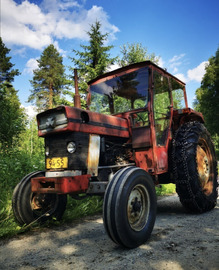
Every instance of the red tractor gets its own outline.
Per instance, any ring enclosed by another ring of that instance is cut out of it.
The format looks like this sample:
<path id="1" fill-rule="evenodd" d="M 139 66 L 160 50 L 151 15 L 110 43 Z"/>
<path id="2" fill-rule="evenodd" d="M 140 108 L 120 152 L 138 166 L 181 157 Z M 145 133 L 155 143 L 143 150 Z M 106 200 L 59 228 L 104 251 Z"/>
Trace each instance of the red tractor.
<path id="1" fill-rule="evenodd" d="M 45 171 L 34 172 L 24 177 L 14 190 L 12 203 L 15 217 L 19 224 L 28 224 L 36 220 L 43 221 L 51 217 L 61 219 L 66 207 L 67 194 L 74 198 L 81 198 L 81 194 L 90 195 L 104 195 L 103 210 L 103 217 L 105 229 L 109 236 L 115 243 L 130 248 L 138 247 L 149 238 L 155 223 L 157 202 L 155 190 L 155 184 L 174 183 L 182 205 L 191 212 L 201 213 L 215 208 L 217 198 L 217 163 L 214 148 L 209 134 L 204 125 L 202 114 L 195 111 L 188 107 L 184 83 L 148 60 L 109 72 L 89 82 L 87 98 L 87 110 L 81 109 L 78 103 L 76 107 L 61 106 L 48 110 L 37 115 L 38 129 L 38 136 L 45 138 Z"/>

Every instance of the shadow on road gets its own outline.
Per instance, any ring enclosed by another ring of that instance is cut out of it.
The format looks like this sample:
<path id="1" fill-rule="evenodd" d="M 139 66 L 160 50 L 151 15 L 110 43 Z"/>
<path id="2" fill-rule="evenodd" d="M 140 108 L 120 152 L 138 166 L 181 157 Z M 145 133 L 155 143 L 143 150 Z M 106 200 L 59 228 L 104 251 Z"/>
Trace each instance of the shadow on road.
<path id="1" fill-rule="evenodd" d="M 162 213 L 164 214 L 165 213 L 169 215 L 170 214 L 185 214 L 186 212 L 186 211 L 183 207 L 179 200 L 178 196 L 176 195 L 172 195 L 174 196 L 167 196 L 158 198 L 157 205 L 157 213 L 158 215 Z"/>
<path id="2" fill-rule="evenodd" d="M 91 217 L 84 218 L 80 223 L 78 221 L 42 232 L 35 232 L 16 239 L 12 239 L 6 243 L 0 243 L 0 269 L 37 270 L 61 269 L 88 270 L 131 270 L 136 269 L 158 270 L 162 269 L 169 270 L 194 270 L 201 269 L 216 270 L 219 263 L 218 257 L 219 237 L 218 233 L 219 229 L 218 214 L 219 208 L 217 207 L 212 211 L 199 215 L 188 215 L 185 211 L 176 195 L 158 199 L 158 206 L 156 223 L 150 239 L 143 245 L 135 249 L 130 250 L 119 247 L 109 239 L 105 232 L 101 216 Z"/>

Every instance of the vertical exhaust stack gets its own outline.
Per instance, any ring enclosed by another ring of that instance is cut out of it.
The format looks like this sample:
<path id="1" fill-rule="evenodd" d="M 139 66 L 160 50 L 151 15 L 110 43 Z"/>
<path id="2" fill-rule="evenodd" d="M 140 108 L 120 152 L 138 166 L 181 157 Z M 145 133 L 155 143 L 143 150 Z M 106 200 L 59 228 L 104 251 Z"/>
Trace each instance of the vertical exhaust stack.
<path id="1" fill-rule="evenodd" d="M 74 103 L 74 107 L 79 108 L 81 108 L 80 96 L 78 88 L 78 82 L 77 69 L 74 69 L 74 73 L 75 89 Z"/>

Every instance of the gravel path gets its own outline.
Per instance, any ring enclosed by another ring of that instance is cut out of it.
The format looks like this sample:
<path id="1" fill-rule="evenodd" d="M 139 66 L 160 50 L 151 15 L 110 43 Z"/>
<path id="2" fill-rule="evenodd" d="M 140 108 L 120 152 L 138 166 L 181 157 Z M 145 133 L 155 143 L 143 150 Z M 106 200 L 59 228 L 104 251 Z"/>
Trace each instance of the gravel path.
<path id="1" fill-rule="evenodd" d="M 189 269 L 215 270 L 219 270 L 219 205 L 212 211 L 199 215 L 193 215 L 185 213 L 176 195 L 168 197 L 164 197 L 158 201 L 158 210 L 156 222 L 152 235 L 148 242 L 138 248 L 130 250 L 119 247 L 112 242 L 105 233 L 101 216 L 94 216 L 56 228 L 45 229 L 42 231 L 27 233 L 6 241 L 0 240 L 0 269 L 35 270 L 53 269 L 96 270 L 102 269 L 123 270 L 143 269 L 150 270 L 191 270 Z"/>

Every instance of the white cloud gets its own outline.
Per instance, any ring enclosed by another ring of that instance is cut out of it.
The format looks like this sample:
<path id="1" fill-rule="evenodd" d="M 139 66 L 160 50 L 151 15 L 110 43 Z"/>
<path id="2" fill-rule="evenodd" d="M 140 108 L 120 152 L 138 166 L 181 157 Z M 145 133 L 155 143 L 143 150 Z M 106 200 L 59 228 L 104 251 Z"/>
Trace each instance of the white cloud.
<path id="1" fill-rule="evenodd" d="M 168 61 L 171 63 L 176 63 L 177 62 L 185 56 L 185 54 L 179 54 L 181 55 L 176 55 L 171 59 Z"/>
<path id="2" fill-rule="evenodd" d="M 192 69 L 189 69 L 186 73 L 186 75 L 180 73 L 173 75 L 175 76 L 184 82 L 187 83 L 191 81 L 195 81 L 196 82 L 201 83 L 203 77 L 205 73 L 205 68 L 208 63 L 208 61 L 205 61 L 201 63 L 196 67 Z"/>
<path id="3" fill-rule="evenodd" d="M 184 53 L 182 54 L 173 56 L 173 58 L 171 58 L 168 62 L 168 69 L 169 67 L 172 73 L 177 73 L 179 69 L 179 65 L 180 67 L 183 63 L 184 61 L 183 57 L 184 59 L 185 55 Z"/>
<path id="4" fill-rule="evenodd" d="M 55 34 L 57 38 L 70 38 L 68 39 L 77 38 L 87 40 L 88 38 L 87 32 L 90 28 L 90 25 L 96 21 L 97 20 L 101 21 L 102 27 L 102 31 L 104 32 L 108 32 L 110 33 L 110 37 L 111 39 L 115 39 L 115 33 L 119 31 L 119 30 L 116 26 L 112 25 L 108 22 L 108 16 L 106 12 L 104 11 L 102 7 L 94 6 L 89 10 L 81 10 L 80 15 L 78 14 L 73 14 L 72 20 L 70 20 L 66 17 L 64 17 L 57 21 L 56 25 Z"/>
<path id="5" fill-rule="evenodd" d="M 187 79 L 184 74 L 180 73 L 173 75 L 178 78 L 180 80 L 185 83 L 186 81 L 187 83 Z"/>
<path id="6" fill-rule="evenodd" d="M 47 19 L 45 15 L 41 11 L 37 5 L 29 3 L 28 1 L 23 1 L 20 5 L 16 4 L 13 0 L 5 0 L 1 2 L 2 7 L 1 14 L 2 16 L 1 21 L 2 37 L 4 42 L 23 46 L 27 46 L 33 48 L 38 49 L 52 42 L 51 38 L 46 32 L 42 30 L 42 26 L 43 26 L 47 23 Z"/>
<path id="7" fill-rule="evenodd" d="M 36 117 L 37 112 L 37 108 L 34 106 L 30 105 L 26 107 L 22 105 L 21 104 L 22 109 L 23 107 L 25 111 L 29 118 L 31 119 L 35 117 Z"/>
<path id="8" fill-rule="evenodd" d="M 188 66 L 188 60 L 185 59 L 185 55 L 187 54 L 181 53 L 183 54 L 176 55 L 171 58 L 168 62 L 168 68 L 172 74 L 184 82 L 187 83 L 191 81 L 194 81 L 200 83 L 205 73 L 205 68 L 208 63 L 208 61 L 205 61 L 199 64 L 199 65 L 192 69 L 188 69 L 185 73 L 179 72 L 182 68 L 184 69 L 187 64 Z"/>
<path id="9" fill-rule="evenodd" d="M 43 48 L 54 42 L 56 38 L 60 39 L 65 38 L 70 39 L 77 38 L 87 40 L 88 36 L 86 32 L 90 29 L 90 25 L 96 21 L 100 21 L 102 25 L 102 31 L 110 33 L 110 38 L 115 40 L 115 33 L 120 30 L 109 22 L 109 17 L 102 7 L 94 5 L 91 9 L 87 10 L 76 1 L 64 0 L 43 0 L 42 4 L 39 6 L 26 0 L 19 4 L 12 0 L 4 0 L 1 4 L 1 21 L 2 37 L 5 43 L 9 43 L 14 45 L 25 46 L 32 48 L 41 50 Z"/>
<path id="10" fill-rule="evenodd" d="M 177 73 L 178 72 L 178 68 L 176 67 L 174 67 L 172 73 Z"/>
<path id="11" fill-rule="evenodd" d="M 38 64 L 37 59 L 33 58 L 31 58 L 31 60 L 30 58 L 26 64 L 25 68 L 23 72 L 25 74 L 31 74 L 31 75 L 33 74 L 33 70 L 37 69 L 38 68 Z"/>
<path id="12" fill-rule="evenodd" d="M 164 68 L 164 64 L 166 63 L 164 61 L 161 56 L 158 61 L 158 66 L 161 66 L 159 67 Z"/>
<path id="13" fill-rule="evenodd" d="M 203 62 L 193 69 L 189 69 L 187 73 L 188 80 L 191 81 L 201 82 L 203 77 L 205 73 L 205 68 L 208 63 L 208 61 L 205 61 Z"/>
<path id="14" fill-rule="evenodd" d="M 59 46 L 58 42 L 56 40 L 53 44 L 54 46 L 57 50 L 62 56 L 63 57 L 67 57 L 67 51 L 62 50 Z"/>
<path id="15" fill-rule="evenodd" d="M 82 4 L 79 4 L 79 1 L 69 0 L 44 0 L 40 5 L 42 9 L 48 12 L 57 13 L 59 13 L 60 10 L 64 10 L 65 11 L 69 9 L 78 7 L 79 8 L 81 7 L 82 9 Z M 82 2 L 83 4 L 83 1 Z"/>
<path id="16" fill-rule="evenodd" d="M 121 67 L 117 64 L 114 64 L 112 65 L 108 68 L 107 72 L 113 71 Z"/>
<path id="17" fill-rule="evenodd" d="M 24 47 L 19 48 L 13 49 L 12 53 L 15 55 L 20 55 L 18 56 L 25 57 L 26 55 L 26 48 Z"/>

